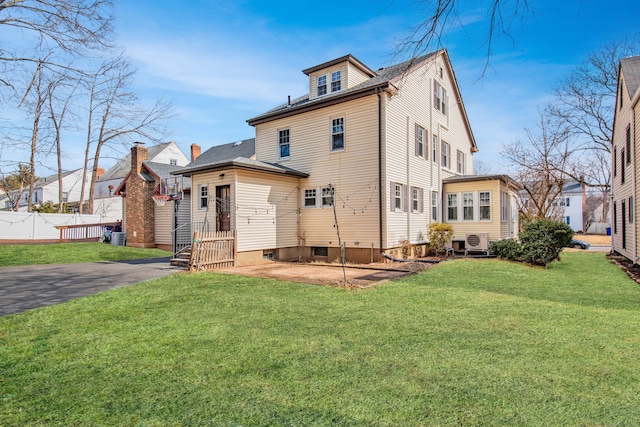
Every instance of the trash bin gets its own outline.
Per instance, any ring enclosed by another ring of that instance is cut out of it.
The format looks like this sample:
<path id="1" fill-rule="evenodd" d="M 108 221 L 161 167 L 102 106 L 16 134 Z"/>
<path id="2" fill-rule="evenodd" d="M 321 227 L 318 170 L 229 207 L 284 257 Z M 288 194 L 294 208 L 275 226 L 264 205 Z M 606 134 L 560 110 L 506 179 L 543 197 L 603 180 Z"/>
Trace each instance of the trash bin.
<path id="1" fill-rule="evenodd" d="M 611 227 L 607 227 L 606 230 L 606 234 L 607 236 L 611 236 Z"/>

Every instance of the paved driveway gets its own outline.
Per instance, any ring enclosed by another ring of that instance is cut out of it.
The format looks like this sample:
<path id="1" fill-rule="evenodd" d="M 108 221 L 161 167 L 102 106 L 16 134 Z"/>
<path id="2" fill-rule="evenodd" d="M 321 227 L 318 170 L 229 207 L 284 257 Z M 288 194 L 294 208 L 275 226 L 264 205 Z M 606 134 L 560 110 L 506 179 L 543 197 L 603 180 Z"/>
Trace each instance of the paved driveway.
<path id="1" fill-rule="evenodd" d="M 136 283 L 154 278 L 166 276 L 174 272 L 183 270 L 169 265 L 169 258 L 150 258 L 152 259 L 133 260 L 114 262 L 106 262 L 8 267 L 0 267 L 0 316 L 4 316 L 35 308 L 63 302 L 115 288 Z"/>

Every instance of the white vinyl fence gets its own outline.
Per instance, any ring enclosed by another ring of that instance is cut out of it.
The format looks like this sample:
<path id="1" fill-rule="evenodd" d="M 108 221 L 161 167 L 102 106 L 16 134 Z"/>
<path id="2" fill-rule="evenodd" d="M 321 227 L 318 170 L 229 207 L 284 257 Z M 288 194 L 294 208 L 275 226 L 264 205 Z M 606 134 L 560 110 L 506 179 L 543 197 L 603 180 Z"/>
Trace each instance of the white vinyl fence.
<path id="1" fill-rule="evenodd" d="M 94 224 L 103 222 L 102 215 L 58 214 L 30 213 L 26 212 L 0 212 L 0 240 L 58 240 L 61 236 L 60 231 L 56 226 L 66 226 L 86 224 Z"/>

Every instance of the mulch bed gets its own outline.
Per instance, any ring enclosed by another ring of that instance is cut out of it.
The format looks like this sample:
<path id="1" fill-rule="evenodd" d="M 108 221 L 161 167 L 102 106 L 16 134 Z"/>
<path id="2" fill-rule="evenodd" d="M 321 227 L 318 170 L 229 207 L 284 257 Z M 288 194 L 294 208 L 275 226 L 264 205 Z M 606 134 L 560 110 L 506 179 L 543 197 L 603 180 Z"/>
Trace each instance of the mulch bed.
<path id="1" fill-rule="evenodd" d="M 625 271 L 628 276 L 637 283 L 640 284 L 640 265 L 634 263 L 628 259 L 623 256 L 612 253 L 607 254 L 607 258 L 619 265 L 622 270 Z"/>

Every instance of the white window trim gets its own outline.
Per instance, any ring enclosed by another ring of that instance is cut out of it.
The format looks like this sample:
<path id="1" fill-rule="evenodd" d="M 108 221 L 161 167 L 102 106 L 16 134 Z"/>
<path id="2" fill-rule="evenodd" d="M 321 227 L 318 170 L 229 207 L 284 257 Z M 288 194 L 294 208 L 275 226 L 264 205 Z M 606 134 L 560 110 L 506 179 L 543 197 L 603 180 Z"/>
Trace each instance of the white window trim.
<path id="1" fill-rule="evenodd" d="M 209 198 L 208 184 L 200 184 L 198 188 L 198 209 L 201 210 L 205 210 L 208 208 Z M 207 206 L 203 206 L 202 203 L 203 199 L 207 199 Z M 203 187 L 207 192 L 206 196 L 203 196 L 202 191 Z"/>
<path id="2" fill-rule="evenodd" d="M 320 190 L 320 207 L 324 208 L 331 207 L 333 206 L 335 194 L 335 188 L 323 187 Z M 333 203 L 325 204 L 324 201 L 325 197 L 331 197 L 331 199 Z M 327 191 L 327 196 L 325 196 L 325 190 L 329 190 L 331 191 Z"/>
<path id="3" fill-rule="evenodd" d="M 316 96 L 318 96 L 318 97 L 327 95 L 329 93 L 327 83 L 327 74 L 322 74 L 324 75 L 320 75 L 316 76 Z M 325 86 L 324 87 L 325 93 L 321 94 L 319 90 L 321 86 Z M 322 85 L 320 83 L 320 79 L 324 77 L 324 84 Z"/>
<path id="4" fill-rule="evenodd" d="M 284 128 L 282 129 L 278 129 L 277 133 L 278 143 L 277 149 L 278 151 L 278 159 L 281 160 L 286 160 L 290 159 L 291 155 L 291 133 L 290 128 Z M 285 157 L 281 156 L 281 149 L 284 144 L 281 143 L 281 132 L 285 132 L 286 131 L 287 132 L 286 139 L 287 137 L 287 142 L 289 155 Z"/>
<path id="5" fill-rule="evenodd" d="M 441 140 L 441 167 L 443 167 L 449 170 L 451 170 L 451 161 L 452 163 L 451 154 L 451 146 L 448 142 L 444 141 Z M 446 158 L 446 163 L 445 160 L 445 156 Z M 445 149 L 446 146 L 446 151 Z"/>
<path id="6" fill-rule="evenodd" d="M 318 189 L 316 188 L 304 188 L 302 194 L 302 207 L 306 209 L 310 209 L 319 207 L 318 206 Z M 306 201 L 307 199 L 306 192 L 309 191 L 314 191 L 313 199 L 314 201 L 314 205 L 306 205 Z"/>
<path id="7" fill-rule="evenodd" d="M 437 163 L 438 161 L 438 136 L 434 134 L 432 136 L 432 158 L 433 162 Z"/>
<path id="8" fill-rule="evenodd" d="M 439 217 L 438 213 L 439 205 L 438 201 L 439 193 L 436 191 L 431 191 L 431 217 L 432 215 L 431 221 L 438 221 L 438 217 Z"/>
<path id="9" fill-rule="evenodd" d="M 460 214 L 459 209 L 460 211 L 460 205 L 458 202 L 459 197 L 458 193 L 447 193 L 446 196 L 446 213 L 447 221 L 450 222 L 457 222 L 461 220 L 459 220 Z M 449 201 L 450 201 L 450 197 L 448 196 L 455 196 L 456 203 L 455 207 L 456 217 L 455 219 L 451 218 L 450 219 L 449 211 L 451 207 Z"/>
<path id="10" fill-rule="evenodd" d="M 492 209 L 492 192 L 487 190 L 483 191 L 478 191 L 478 220 L 487 222 L 488 221 L 492 221 L 493 214 Z M 489 217 L 487 218 L 482 218 L 482 207 L 483 207 L 488 205 L 489 209 Z M 489 201 L 487 205 L 483 205 L 481 195 L 483 193 L 488 193 L 489 195 Z"/>
<path id="11" fill-rule="evenodd" d="M 330 71 L 331 81 L 331 93 L 333 93 L 338 92 L 342 90 L 342 74 L 341 70 Z M 340 84 L 340 88 L 335 90 L 333 89 L 333 85 L 336 81 Z M 337 74 L 338 78 L 334 80 L 334 78 Z"/>
<path id="12" fill-rule="evenodd" d="M 465 153 L 460 150 L 456 150 L 456 170 L 458 174 L 464 175 L 466 170 L 466 157 Z"/>
<path id="13" fill-rule="evenodd" d="M 462 221 L 475 221 L 476 216 L 475 207 L 475 192 L 463 192 L 462 195 Z M 471 210 L 470 211 L 471 213 L 471 218 L 467 219 L 465 214 L 470 206 Z M 468 207 L 466 204 L 469 200 L 471 204 Z"/>
<path id="14" fill-rule="evenodd" d="M 346 144 L 346 124 L 345 126 L 346 121 L 345 116 L 338 116 L 340 117 L 331 118 L 330 125 L 330 152 L 340 152 L 345 150 Z M 334 133 L 334 121 L 342 119 L 342 147 L 338 148 L 334 148 L 334 135 L 338 135 L 340 133 Z"/>

